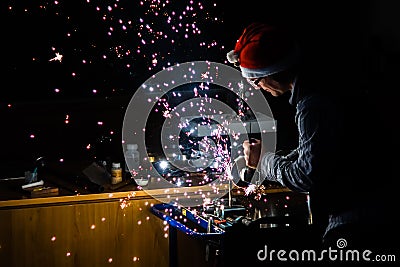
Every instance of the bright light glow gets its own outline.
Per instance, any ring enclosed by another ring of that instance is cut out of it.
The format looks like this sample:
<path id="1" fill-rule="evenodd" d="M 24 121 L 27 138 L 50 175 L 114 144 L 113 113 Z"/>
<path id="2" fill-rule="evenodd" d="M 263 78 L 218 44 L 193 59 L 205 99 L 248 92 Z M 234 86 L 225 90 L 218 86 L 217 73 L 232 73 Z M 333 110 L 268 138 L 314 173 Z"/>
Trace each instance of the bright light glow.
<path id="1" fill-rule="evenodd" d="M 162 160 L 164 161 L 160 161 L 159 165 L 162 170 L 165 170 L 168 166 L 169 165 L 168 161 Z"/>

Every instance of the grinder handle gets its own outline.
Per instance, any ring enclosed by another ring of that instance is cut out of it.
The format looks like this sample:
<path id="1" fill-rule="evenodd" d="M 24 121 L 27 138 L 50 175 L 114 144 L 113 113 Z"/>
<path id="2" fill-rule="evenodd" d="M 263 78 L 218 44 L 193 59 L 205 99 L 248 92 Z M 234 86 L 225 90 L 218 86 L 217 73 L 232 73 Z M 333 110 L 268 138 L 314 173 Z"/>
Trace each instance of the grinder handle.
<path id="1" fill-rule="evenodd" d="M 256 168 L 252 166 L 250 166 L 246 164 L 248 171 L 249 169 L 251 173 L 250 176 L 251 174 L 250 178 L 253 175 Z M 254 144 L 258 142 L 259 140 L 255 138 L 251 137 L 248 140 L 248 141 L 250 144 Z"/>

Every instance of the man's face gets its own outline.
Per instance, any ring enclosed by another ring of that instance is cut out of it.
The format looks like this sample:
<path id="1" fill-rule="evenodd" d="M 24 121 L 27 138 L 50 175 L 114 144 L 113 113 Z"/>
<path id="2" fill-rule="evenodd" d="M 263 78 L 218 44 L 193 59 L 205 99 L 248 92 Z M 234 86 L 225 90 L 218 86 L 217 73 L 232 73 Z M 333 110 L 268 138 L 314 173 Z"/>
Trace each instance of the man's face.
<path id="1" fill-rule="evenodd" d="M 290 84 L 287 84 L 281 83 L 275 80 L 271 77 L 267 76 L 268 77 L 256 78 L 249 78 L 247 79 L 250 84 L 256 89 L 262 89 L 271 94 L 271 95 L 276 97 L 281 95 L 290 90 L 291 88 Z"/>

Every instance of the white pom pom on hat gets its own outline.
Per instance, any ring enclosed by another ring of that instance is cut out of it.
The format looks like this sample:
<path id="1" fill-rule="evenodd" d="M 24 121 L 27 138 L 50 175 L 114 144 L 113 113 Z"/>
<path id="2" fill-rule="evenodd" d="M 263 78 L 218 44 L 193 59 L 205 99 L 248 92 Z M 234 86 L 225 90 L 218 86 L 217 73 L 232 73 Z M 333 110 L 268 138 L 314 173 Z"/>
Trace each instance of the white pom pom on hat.
<path id="1" fill-rule="evenodd" d="M 239 62 L 239 55 L 237 53 L 236 54 L 234 50 L 231 50 L 231 51 L 227 53 L 227 59 L 229 63 L 238 64 Z"/>
<path id="2" fill-rule="evenodd" d="M 295 48 L 294 42 L 289 34 L 281 29 L 263 23 L 255 22 L 246 27 L 237 42 L 236 41 L 235 49 L 227 53 L 227 58 L 228 62 L 233 63 L 237 66 L 240 66 L 243 78 L 256 78 L 268 76 L 286 69 L 295 63 L 297 58 L 297 52 Z"/>

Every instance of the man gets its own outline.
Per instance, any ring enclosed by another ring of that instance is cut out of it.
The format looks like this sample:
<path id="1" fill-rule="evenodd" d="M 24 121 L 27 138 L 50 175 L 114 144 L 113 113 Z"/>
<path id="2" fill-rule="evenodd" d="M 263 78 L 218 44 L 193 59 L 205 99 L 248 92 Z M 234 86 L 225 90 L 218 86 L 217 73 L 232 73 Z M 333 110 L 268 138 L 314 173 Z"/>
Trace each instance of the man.
<path id="1" fill-rule="evenodd" d="M 278 155 L 272 152 L 261 151 L 261 141 L 245 141 L 243 145 L 247 166 L 257 168 L 265 180 L 278 182 L 294 191 L 310 193 L 311 207 L 315 224 L 322 227 L 323 245 L 338 248 L 336 243 L 339 238 L 345 238 L 349 247 L 362 247 L 367 249 L 392 248 L 391 238 L 397 230 L 391 223 L 392 201 L 386 190 L 390 186 L 388 173 L 384 173 L 384 162 L 374 149 L 370 125 L 380 122 L 374 121 L 374 112 L 368 104 L 368 97 L 364 92 L 362 84 L 356 73 L 342 71 L 346 68 L 339 68 L 342 58 L 323 64 L 323 60 L 316 60 L 320 55 L 313 55 L 311 50 L 304 54 L 288 32 L 277 27 L 256 22 L 246 27 L 237 42 L 234 49 L 227 54 L 228 61 L 239 67 L 243 76 L 256 89 L 264 90 L 276 97 L 290 93 L 290 104 L 296 107 L 295 121 L 298 129 L 298 146 L 288 155 Z M 328 51 L 333 47 L 324 47 L 318 51 Z M 345 56 L 351 55 L 351 51 L 346 51 Z M 328 69 L 337 71 L 331 74 Z"/>

